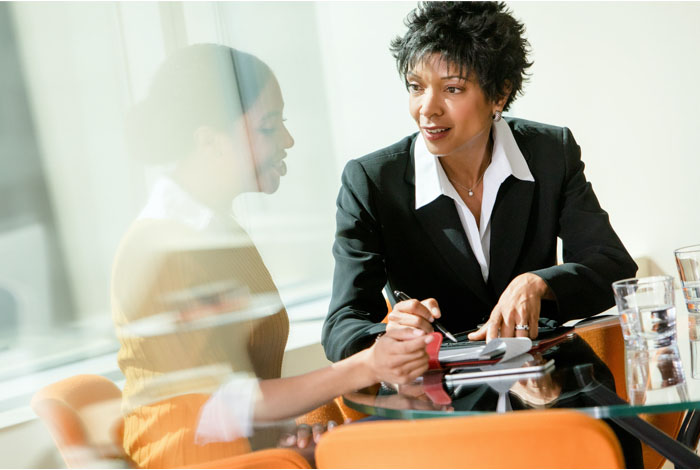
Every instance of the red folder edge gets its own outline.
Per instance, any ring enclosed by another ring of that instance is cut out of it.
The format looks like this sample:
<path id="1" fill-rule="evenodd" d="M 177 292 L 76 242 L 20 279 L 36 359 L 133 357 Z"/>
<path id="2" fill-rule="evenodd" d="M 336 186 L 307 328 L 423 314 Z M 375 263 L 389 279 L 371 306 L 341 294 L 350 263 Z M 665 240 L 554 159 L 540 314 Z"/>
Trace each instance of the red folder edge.
<path id="1" fill-rule="evenodd" d="M 429 357 L 429 370 L 441 369 L 442 368 L 439 362 L 439 353 L 443 338 L 442 334 L 438 332 L 434 332 L 430 334 L 433 336 L 433 340 L 426 346 L 426 351 Z"/>
<path id="2" fill-rule="evenodd" d="M 448 405 L 452 403 L 452 400 L 443 387 L 443 383 L 444 371 L 439 371 L 431 370 L 424 374 L 423 379 L 423 390 L 426 396 L 436 405 Z"/>

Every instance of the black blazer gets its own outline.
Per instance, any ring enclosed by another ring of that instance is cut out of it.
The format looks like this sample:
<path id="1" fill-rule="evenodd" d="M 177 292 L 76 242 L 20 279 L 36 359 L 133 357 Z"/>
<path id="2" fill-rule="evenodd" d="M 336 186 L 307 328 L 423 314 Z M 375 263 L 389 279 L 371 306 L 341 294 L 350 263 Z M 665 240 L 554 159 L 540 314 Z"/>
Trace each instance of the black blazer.
<path id="1" fill-rule="evenodd" d="M 541 316 L 562 322 L 599 313 L 613 305 L 612 281 L 635 276 L 637 267 L 610 225 L 607 213 L 601 208 L 590 184 L 585 180 L 579 147 L 568 129 L 512 118 L 508 122 L 535 181 L 521 181 L 511 175 L 500 186 L 491 217 L 489 280 L 485 283 L 462 226 L 453 200 L 443 195 L 419 209 L 415 210 L 414 149 L 417 133 L 395 144 L 346 164 L 337 201 L 337 230 L 333 251 L 336 262 L 331 303 L 323 329 L 322 342 L 329 360 L 337 361 L 371 345 L 376 335 L 384 331 L 385 325 L 380 323 L 388 312 L 381 290 L 386 288 L 393 305 L 393 289 L 401 290 L 418 299 L 434 297 L 440 305 L 444 327 L 455 333 L 470 329 L 486 319 L 511 280 L 521 273 L 532 272 L 543 278 L 556 296 L 556 301 L 543 301 Z M 563 264 L 556 265 L 557 236 L 563 240 Z"/>

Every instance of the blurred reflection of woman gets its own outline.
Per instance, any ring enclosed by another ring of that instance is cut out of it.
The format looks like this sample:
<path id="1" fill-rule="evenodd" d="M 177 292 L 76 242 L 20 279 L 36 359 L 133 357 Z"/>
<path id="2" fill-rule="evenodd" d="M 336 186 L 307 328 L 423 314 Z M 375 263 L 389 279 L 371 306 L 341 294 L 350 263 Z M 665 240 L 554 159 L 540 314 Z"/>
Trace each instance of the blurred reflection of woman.
<path id="1" fill-rule="evenodd" d="M 426 337 L 417 337 L 407 328 L 399 335 L 383 338 L 369 349 L 325 369 L 295 377 L 280 379 L 281 363 L 288 332 L 288 319 L 272 279 L 250 239 L 230 215 L 232 200 L 240 193 L 254 191 L 274 193 L 286 171 L 286 150 L 295 143 L 283 122 L 283 103 L 280 87 L 268 66 L 253 56 L 224 46 L 203 44 L 187 47 L 174 54 L 159 68 L 145 100 L 132 109 L 128 121 L 128 138 L 132 152 L 142 159 L 169 167 L 153 186 L 147 203 L 124 237 L 115 258 L 112 282 L 113 313 L 120 341 L 119 364 L 126 378 L 123 407 L 125 415 L 124 449 L 140 467 L 172 467 L 202 463 L 248 451 L 254 423 L 265 423 L 297 416 L 341 394 L 384 380 L 404 384 L 427 370 Z M 381 353 L 379 362 L 374 356 L 401 340 L 404 349 L 398 354 Z M 376 364 L 393 360 L 393 374 L 382 374 Z"/>

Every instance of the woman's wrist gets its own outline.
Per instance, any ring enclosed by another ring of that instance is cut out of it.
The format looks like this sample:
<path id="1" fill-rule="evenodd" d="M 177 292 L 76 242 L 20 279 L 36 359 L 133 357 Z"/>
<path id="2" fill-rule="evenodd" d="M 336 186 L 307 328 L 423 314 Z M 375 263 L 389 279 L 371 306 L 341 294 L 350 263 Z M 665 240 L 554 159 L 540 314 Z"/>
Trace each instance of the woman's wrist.
<path id="1" fill-rule="evenodd" d="M 554 295 L 551 289 L 547 283 L 541 277 L 536 274 L 532 273 L 524 273 L 523 275 L 528 276 L 528 281 L 534 288 L 536 293 L 539 295 L 540 299 L 554 300 Z"/>
<path id="2" fill-rule="evenodd" d="M 353 379 L 351 386 L 354 390 L 370 386 L 380 381 L 379 380 L 375 372 L 373 353 L 373 346 L 364 350 L 360 351 L 346 359 L 348 368 L 347 375 Z"/>

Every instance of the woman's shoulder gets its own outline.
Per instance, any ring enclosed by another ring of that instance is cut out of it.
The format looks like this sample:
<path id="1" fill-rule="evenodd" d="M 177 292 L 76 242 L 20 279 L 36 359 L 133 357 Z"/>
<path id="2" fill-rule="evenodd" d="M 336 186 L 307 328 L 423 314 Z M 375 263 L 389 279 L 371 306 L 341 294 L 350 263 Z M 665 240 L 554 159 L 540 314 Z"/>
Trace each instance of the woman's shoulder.
<path id="1" fill-rule="evenodd" d="M 361 157 L 350 160 L 346 163 L 344 171 L 344 177 L 353 180 L 359 178 L 361 179 L 368 178 L 373 180 L 389 174 L 394 175 L 404 173 L 409 163 L 413 146 L 418 133 L 414 133 L 393 144 L 365 155 Z"/>
<path id="2" fill-rule="evenodd" d="M 568 132 L 568 128 L 514 117 L 503 117 L 509 125 L 516 139 L 549 138 L 560 140 L 563 133 Z"/>
<path id="3" fill-rule="evenodd" d="M 513 136 L 529 164 L 536 160 L 544 159 L 545 163 L 549 165 L 558 162 L 564 163 L 562 156 L 572 156 L 579 155 L 577 143 L 568 127 L 559 126 L 521 119 L 508 117 L 506 121 L 511 129 Z"/>

